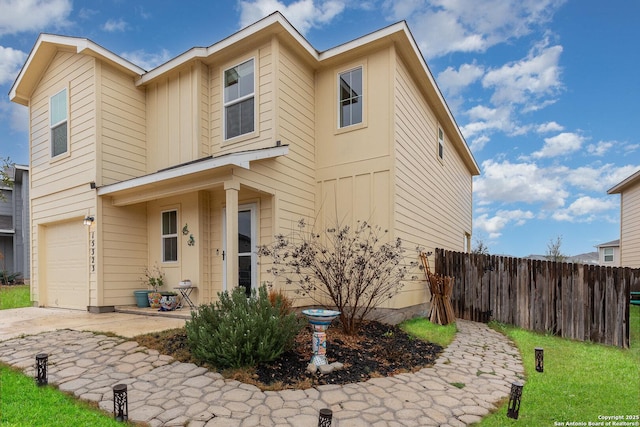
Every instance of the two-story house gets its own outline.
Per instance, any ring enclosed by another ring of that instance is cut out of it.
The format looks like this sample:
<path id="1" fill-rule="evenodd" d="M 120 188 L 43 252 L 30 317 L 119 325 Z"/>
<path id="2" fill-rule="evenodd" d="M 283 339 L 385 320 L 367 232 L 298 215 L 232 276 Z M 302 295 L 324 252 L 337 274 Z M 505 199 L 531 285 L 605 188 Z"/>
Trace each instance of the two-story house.
<path id="1" fill-rule="evenodd" d="M 139 288 L 142 268 L 158 263 L 172 285 L 189 278 L 197 288 L 196 301 L 201 304 L 214 301 L 218 292 L 240 285 L 251 289 L 270 278 L 267 264 L 257 262 L 256 245 L 270 243 L 276 233 L 287 233 L 302 217 L 322 228 L 338 219 L 350 222 L 362 219 L 389 229 L 389 239 L 402 238 L 407 246 L 467 250 L 472 231 L 472 177 L 480 171 L 406 24 L 400 22 L 324 52 L 316 51 L 280 13 L 275 13 L 208 47 L 192 49 L 148 72 L 87 39 L 41 34 L 10 92 L 11 100 L 29 107 L 31 144 L 32 258 L 32 294 L 39 305 L 104 311 L 135 302 L 132 291 Z M 411 282 L 386 308 L 409 310 L 427 305 L 429 297 L 425 282 Z"/>
<path id="2" fill-rule="evenodd" d="M 620 266 L 620 240 L 618 239 L 613 241 L 602 243 L 596 246 L 598 250 L 598 263 L 601 265 Z"/>
<path id="3" fill-rule="evenodd" d="M 620 263 L 622 267 L 640 268 L 640 169 L 607 191 L 610 194 L 620 194 L 620 237 L 619 241 Z"/>
<path id="4" fill-rule="evenodd" d="M 12 164 L 4 171 L 13 185 L 0 187 L 3 196 L 0 200 L 0 271 L 7 273 L 7 277 L 18 275 L 20 279 L 28 282 L 30 273 L 29 260 L 29 168 L 22 165 Z"/>

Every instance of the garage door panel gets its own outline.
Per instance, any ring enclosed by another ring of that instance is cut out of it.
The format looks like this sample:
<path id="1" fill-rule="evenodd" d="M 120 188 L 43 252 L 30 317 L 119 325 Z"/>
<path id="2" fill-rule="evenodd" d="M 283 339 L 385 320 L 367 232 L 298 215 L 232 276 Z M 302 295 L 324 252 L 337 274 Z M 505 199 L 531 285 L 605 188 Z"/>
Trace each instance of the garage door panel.
<path id="1" fill-rule="evenodd" d="M 87 230 L 80 220 L 66 223 L 47 226 L 46 231 L 46 283 L 47 305 L 55 307 L 81 309 L 85 310 L 88 304 L 87 236 Z"/>

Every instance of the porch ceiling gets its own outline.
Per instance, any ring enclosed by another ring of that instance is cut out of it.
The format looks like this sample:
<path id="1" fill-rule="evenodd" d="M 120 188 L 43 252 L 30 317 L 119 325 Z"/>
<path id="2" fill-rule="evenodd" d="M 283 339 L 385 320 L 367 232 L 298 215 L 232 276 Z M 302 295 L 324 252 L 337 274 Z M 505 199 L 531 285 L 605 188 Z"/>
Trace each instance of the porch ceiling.
<path id="1" fill-rule="evenodd" d="M 251 162 L 287 155 L 289 151 L 288 145 L 246 151 L 205 158 L 159 171 L 151 174 L 97 188 L 97 195 L 112 197 L 113 205 L 122 206 L 145 202 L 157 199 L 190 192 L 213 188 L 233 179 L 233 167 L 240 167 L 249 170 Z"/>

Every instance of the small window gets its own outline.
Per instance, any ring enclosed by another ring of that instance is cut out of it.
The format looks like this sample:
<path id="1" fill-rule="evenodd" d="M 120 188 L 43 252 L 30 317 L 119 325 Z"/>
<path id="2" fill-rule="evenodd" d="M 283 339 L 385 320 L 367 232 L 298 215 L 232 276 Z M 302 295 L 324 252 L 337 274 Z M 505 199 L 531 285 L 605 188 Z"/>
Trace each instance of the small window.
<path id="1" fill-rule="evenodd" d="M 442 130 L 439 126 L 438 131 L 438 155 L 440 159 L 443 159 L 444 155 L 444 135 Z"/>
<path id="2" fill-rule="evenodd" d="M 613 262 L 614 260 L 614 249 L 612 248 L 604 248 L 604 262 Z"/>
<path id="3" fill-rule="evenodd" d="M 178 260 L 178 245 L 177 222 L 177 210 L 168 211 L 162 212 L 162 246 L 163 262 L 174 262 Z"/>
<path id="4" fill-rule="evenodd" d="M 361 67 L 345 72 L 339 74 L 339 124 L 340 128 L 350 126 L 355 124 L 362 123 L 363 117 L 363 89 L 362 66 Z"/>
<path id="5" fill-rule="evenodd" d="M 224 71 L 224 103 L 225 125 L 225 139 L 230 139 L 242 135 L 253 132 L 255 128 L 254 75 L 254 58 Z"/>
<path id="6" fill-rule="evenodd" d="M 50 118 L 51 140 L 51 157 L 55 157 L 68 152 L 68 140 L 67 117 L 68 113 L 67 102 L 67 89 L 62 90 L 50 98 Z"/>

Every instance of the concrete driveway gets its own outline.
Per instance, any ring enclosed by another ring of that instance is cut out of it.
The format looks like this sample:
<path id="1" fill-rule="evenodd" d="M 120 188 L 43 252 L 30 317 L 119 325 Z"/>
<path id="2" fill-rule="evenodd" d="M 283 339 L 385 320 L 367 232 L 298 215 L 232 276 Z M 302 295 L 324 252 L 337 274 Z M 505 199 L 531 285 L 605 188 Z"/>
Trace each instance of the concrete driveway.
<path id="1" fill-rule="evenodd" d="M 95 314 L 84 311 L 53 308 L 26 307 L 6 310 L 0 310 L 0 341 L 24 335 L 31 335 L 43 332 L 64 329 L 69 329 L 81 331 L 108 332 L 124 337 L 131 337 L 142 334 L 180 327 L 184 326 L 186 319 L 183 319 L 112 312 L 108 313 Z"/>

